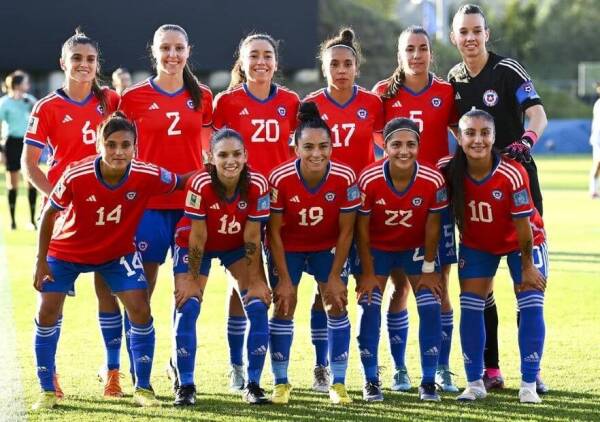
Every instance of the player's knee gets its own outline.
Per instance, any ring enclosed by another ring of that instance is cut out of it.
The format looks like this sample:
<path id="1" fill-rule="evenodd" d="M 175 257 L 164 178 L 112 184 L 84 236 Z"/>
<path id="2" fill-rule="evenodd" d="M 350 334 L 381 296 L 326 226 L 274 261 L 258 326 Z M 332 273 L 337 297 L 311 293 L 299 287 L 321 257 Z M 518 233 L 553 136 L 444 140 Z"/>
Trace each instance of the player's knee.
<path id="1" fill-rule="evenodd" d="M 276 318 L 281 319 L 288 320 L 292 320 L 294 315 L 297 303 L 297 298 L 292 298 L 288 303 L 288 307 L 286 315 L 285 313 L 284 315 L 283 311 L 278 304 L 275 304 L 274 315 Z"/>
<path id="2" fill-rule="evenodd" d="M 136 300 L 127 305 L 127 310 L 128 316 L 131 321 L 137 324 L 146 324 L 150 322 L 151 318 L 151 311 L 150 306 L 147 300 Z"/>
<path id="3" fill-rule="evenodd" d="M 61 305 L 54 303 L 46 302 L 42 301 L 38 310 L 37 319 L 38 323 L 43 326 L 51 326 L 57 323 L 61 311 Z"/>

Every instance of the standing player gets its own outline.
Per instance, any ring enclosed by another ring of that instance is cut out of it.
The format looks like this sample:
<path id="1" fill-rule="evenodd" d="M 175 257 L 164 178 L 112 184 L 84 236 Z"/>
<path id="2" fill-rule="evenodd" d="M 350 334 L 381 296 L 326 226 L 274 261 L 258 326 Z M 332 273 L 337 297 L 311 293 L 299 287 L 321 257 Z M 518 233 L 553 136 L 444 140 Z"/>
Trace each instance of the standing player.
<path id="1" fill-rule="evenodd" d="M 205 170 L 194 176 L 188 184 L 185 206 L 185 218 L 180 222 L 177 237 L 176 255 L 174 260 L 176 313 L 175 336 L 177 353 L 172 357 L 176 372 L 177 391 L 175 405 L 192 405 L 195 400 L 194 371 L 196 344 L 196 332 L 195 327 L 208 278 L 212 258 L 219 258 L 237 283 L 237 287 L 250 323 L 246 346 L 248 358 L 248 381 L 244 390 L 244 399 L 251 404 L 261 404 L 269 401 L 259 384 L 268 346 L 268 308 L 271 299 L 261 264 L 261 223 L 269 218 L 269 199 L 268 182 L 263 176 L 249 169 L 246 163 L 248 155 L 240 134 L 226 127 L 216 132 L 210 142 L 209 163 Z"/>
<path id="2" fill-rule="evenodd" d="M 351 403 L 345 387 L 345 378 L 348 360 L 350 336 L 350 325 L 346 309 L 347 302 L 348 254 L 351 245 L 356 211 L 360 203 L 360 196 L 356 185 L 354 172 L 348 167 L 330 159 L 332 152 L 332 133 L 326 123 L 322 120 L 314 103 L 308 102 L 301 105 L 299 115 L 299 125 L 295 132 L 294 139 L 298 158 L 278 166 L 270 175 L 272 205 L 272 214 L 268 229 L 269 249 L 268 260 L 269 274 L 276 305 L 275 311 L 270 323 L 270 346 L 275 385 L 273 393 L 273 403 L 288 403 L 292 387 L 288 380 L 287 371 L 293 334 L 293 317 L 297 300 L 297 288 L 303 272 L 314 275 L 327 312 L 327 335 L 333 380 L 329 390 L 330 399 L 335 404 Z"/>
<path id="3" fill-rule="evenodd" d="M 381 302 L 387 280 L 393 269 L 401 268 L 408 277 L 415 293 L 420 320 L 419 337 L 423 378 L 419 390 L 420 399 L 439 402 L 440 398 L 436 390 L 435 377 L 442 340 L 440 299 L 443 287 L 436 259 L 441 230 L 440 212 L 447 207 L 447 195 L 443 176 L 427 165 L 417 162 L 420 146 L 419 125 L 410 118 L 394 118 L 384 127 L 384 150 L 388 158 L 379 161 L 367 167 L 358 178 L 362 201 L 357 224 L 358 243 L 361 267 L 357 293 L 360 308 L 358 344 L 366 382 L 363 391 L 363 398 L 367 401 L 383 401 L 378 372 L 378 349 L 381 320 Z"/>
<path id="4" fill-rule="evenodd" d="M 590 172 L 589 187 L 589 191 L 591 198 L 596 199 L 600 198 L 599 184 L 600 178 L 600 98 L 594 103 L 593 110 L 593 115 L 591 132 L 590 137 L 590 143 L 593 149 L 593 164 Z M 600 96 L 600 82 L 597 82 L 596 87 L 596 91 Z"/>
<path id="5" fill-rule="evenodd" d="M 124 304 L 131 322 L 131 345 L 133 356 L 135 379 L 134 399 L 140 406 L 155 406 L 159 404 L 150 385 L 150 375 L 154 350 L 155 336 L 148 298 L 147 285 L 141 261 L 135 246 L 134 234 L 146 204 L 151 195 L 170 192 L 182 184 L 174 174 L 164 169 L 133 159 L 136 142 L 136 128 L 118 111 L 99 127 L 97 144 L 100 154 L 71 164 L 54 188 L 42 216 L 34 281 L 34 287 L 41 292 L 39 310 L 36 318 L 35 347 L 37 371 L 42 390 L 39 399 L 34 405 L 34 410 L 53 408 L 57 402 L 53 377 L 60 318 L 66 294 L 73 290 L 75 281 L 79 274 L 92 271 L 100 273 L 111 289 Z"/>
<path id="6" fill-rule="evenodd" d="M 140 141 L 137 154 L 141 160 L 169 168 L 178 173 L 186 173 L 202 167 L 202 136 L 209 136 L 212 117 L 212 94 L 209 88 L 199 83 L 187 63 L 191 49 L 186 31 L 180 26 L 168 24 L 161 26 L 155 31 L 151 47 L 152 59 L 156 69 L 156 75 L 125 90 L 119 107 L 136 125 Z M 173 247 L 176 224 L 183 215 L 184 199 L 184 192 L 175 192 L 171 194 L 151 199 L 141 221 L 136 237 L 138 248 L 141 252 L 151 296 L 157 279 L 159 266 L 164 263 L 168 250 Z M 126 334 L 129 329 L 125 318 Z"/>
<path id="7" fill-rule="evenodd" d="M 289 142 L 290 136 L 296 125 L 296 118 L 299 102 L 297 94 L 272 82 L 279 63 L 278 44 L 269 34 L 252 34 L 241 40 L 237 53 L 238 58 L 231 72 L 231 80 L 228 90 L 217 95 L 214 102 L 213 126 L 216 130 L 226 127 L 236 130 L 245 141 L 245 147 L 248 153 L 248 162 L 253 169 L 267 176 L 274 167 L 291 158 Z M 244 388 L 243 353 L 244 336 L 246 329 L 246 317 L 238 294 L 231 285 L 227 331 L 231 365 L 230 380 L 230 389 L 239 391 Z"/>
<path id="8" fill-rule="evenodd" d="M 419 162 L 434 165 L 442 158 L 449 154 L 448 139 L 448 128 L 456 125 L 457 119 L 454 103 L 454 91 L 451 85 L 430 72 L 432 57 L 431 42 L 428 34 L 422 27 L 412 26 L 405 29 L 398 38 L 398 66 L 390 77 L 377 83 L 373 90 L 382 97 L 384 107 L 385 123 L 397 117 L 409 117 L 418 124 L 420 134 L 419 143 Z M 442 304 L 442 345 L 439 357 L 439 366 L 436 376 L 436 381 L 444 391 L 457 392 L 457 387 L 453 384 L 449 364 L 449 359 L 453 328 L 453 312 L 448 290 L 450 267 L 456 260 L 454 233 L 454 227 L 447 209 L 442 212 L 442 234 L 439 255 L 443 285 Z M 409 292 L 408 281 L 404 276 L 393 278 L 395 284 L 388 312 L 388 329 L 391 349 L 396 369 L 392 386 L 393 390 L 408 390 L 411 386 L 407 373 L 404 359 L 408 333 L 408 323 L 407 300 Z"/>
<path id="9" fill-rule="evenodd" d="M 322 64 L 322 71 L 327 80 L 327 87 L 308 95 L 305 101 L 314 102 L 317 106 L 321 117 L 331 129 L 332 143 L 332 158 L 348 166 L 357 174 L 365 167 L 374 161 L 374 138 L 380 139 L 383 126 L 383 109 L 381 99 L 375 94 L 355 84 L 361 60 L 360 47 L 352 30 L 344 27 L 337 36 L 325 41 L 321 44 L 319 56 Z M 322 308 L 322 299 L 316 295 L 311 314 L 311 332 L 316 354 L 315 378 L 313 388 L 318 391 L 328 391 L 329 383 L 327 352 L 327 320 L 325 312 Z M 350 262 L 355 261 L 356 251 L 354 246 L 350 253 Z"/>
<path id="10" fill-rule="evenodd" d="M 96 153 L 96 129 L 106 115 L 116 109 L 119 99 L 118 95 L 113 91 L 99 86 L 97 79 L 99 68 L 99 48 L 96 42 L 77 29 L 75 35 L 66 40 L 62 47 L 60 64 L 66 76 L 63 87 L 51 93 L 36 103 L 33 108 L 24 142 L 24 151 L 22 157 L 22 166 L 28 179 L 45 197 L 49 197 L 50 193 L 68 165 Z M 119 382 L 120 348 L 123 328 L 120 309 L 108 286 L 97 273 L 94 280 L 99 306 L 99 320 L 107 356 L 106 368 L 101 373 L 105 381 L 104 395 L 110 397 L 119 397 L 123 395 Z M 47 175 L 40 169 L 39 162 L 43 148 L 47 145 L 51 148 L 51 153 Z M 62 391 L 57 384 L 55 392 L 62 398 Z M 59 334 L 61 320 L 59 316 Z"/>
<path id="11" fill-rule="evenodd" d="M 523 403 L 541 403 L 536 390 L 536 381 L 543 352 L 545 329 L 543 311 L 544 293 L 548 271 L 548 258 L 542 219 L 532 200 L 527 174 L 522 165 L 493 151 L 495 132 L 493 116 L 484 111 L 475 109 L 462 116 L 459 123 L 459 147 L 447 166 L 447 174 L 453 211 L 460 234 L 459 267 L 459 276 L 461 288 L 461 312 L 460 335 L 468 386 L 457 399 L 463 401 L 471 401 L 485 397 L 487 393 L 483 380 L 485 335 L 484 316 L 485 299 L 491 289 L 492 281 L 501 258 L 506 255 L 511 276 L 515 285 L 516 298 L 521 315 L 518 338 L 520 351 L 522 380 L 518 398 Z"/>
<path id="12" fill-rule="evenodd" d="M 123 68 L 117 68 L 112 74 L 111 78 L 113 87 L 120 96 L 124 91 L 126 89 L 132 85 L 132 77 L 130 73 L 127 69 Z"/>
<path id="13" fill-rule="evenodd" d="M 23 149 L 23 138 L 26 132 L 28 119 L 36 99 L 28 93 L 29 87 L 29 77 L 25 72 L 18 70 L 8 75 L 5 80 L 6 95 L 0 99 L 0 136 L 0 140 L 5 141 L 5 145 L 6 182 L 11 222 L 11 229 L 16 230 L 15 212 L 21 165 L 21 157 Z M 32 228 L 36 229 L 35 218 L 35 210 L 37 195 L 37 190 L 29 183 L 28 196 L 30 211 L 30 223 Z"/>
<path id="14" fill-rule="evenodd" d="M 497 130 L 496 137 L 496 147 L 504 153 L 520 162 L 527 171 L 531 185 L 531 192 L 536 209 L 543 215 L 542 197 L 535 163 L 531 157 L 530 149 L 542 134 L 547 124 L 545 111 L 531 79 L 525 70 L 516 60 L 502 57 L 487 50 L 486 45 L 490 35 L 483 12 L 477 5 L 468 4 L 461 7 L 454 16 L 452 24 L 451 41 L 457 48 L 463 60 L 449 71 L 448 79 L 453 85 L 456 92 L 456 105 L 460 116 L 474 107 L 488 112 L 493 116 Z M 484 378 L 488 388 L 503 388 L 503 381 L 498 362 L 498 343 L 497 334 L 498 316 L 493 293 L 486 299 L 486 373 Z M 538 376 L 538 392 L 547 393 L 547 388 Z"/>

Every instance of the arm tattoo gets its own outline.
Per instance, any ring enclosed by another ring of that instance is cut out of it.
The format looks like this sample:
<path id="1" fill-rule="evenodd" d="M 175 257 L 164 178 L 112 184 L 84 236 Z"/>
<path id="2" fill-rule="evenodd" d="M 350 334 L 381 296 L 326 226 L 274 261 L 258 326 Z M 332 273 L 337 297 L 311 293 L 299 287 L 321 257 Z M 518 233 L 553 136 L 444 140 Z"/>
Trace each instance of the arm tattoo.
<path id="1" fill-rule="evenodd" d="M 525 245 L 525 248 L 523 252 L 522 250 L 522 254 L 527 258 L 531 258 L 532 256 L 532 241 L 530 240 L 528 240 Z"/>
<path id="2" fill-rule="evenodd" d="M 249 242 L 245 242 L 244 245 L 245 252 L 245 256 L 247 260 L 247 264 L 250 265 L 254 256 L 255 255 L 257 250 L 257 246 L 255 243 Z"/>
<path id="3" fill-rule="evenodd" d="M 200 270 L 203 254 L 203 250 L 198 247 L 191 247 L 188 252 L 188 273 L 196 279 L 200 276 Z"/>

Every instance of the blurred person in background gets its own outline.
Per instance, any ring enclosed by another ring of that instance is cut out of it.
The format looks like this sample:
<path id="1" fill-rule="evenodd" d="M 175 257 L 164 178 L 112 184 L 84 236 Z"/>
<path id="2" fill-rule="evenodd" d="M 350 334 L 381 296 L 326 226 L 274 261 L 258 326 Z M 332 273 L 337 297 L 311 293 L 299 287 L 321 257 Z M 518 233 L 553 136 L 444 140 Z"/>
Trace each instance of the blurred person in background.
<path id="1" fill-rule="evenodd" d="M 592 145 L 593 153 L 593 162 L 590 174 L 589 185 L 589 192 L 592 199 L 600 199 L 600 193 L 598 188 L 600 181 L 600 98 L 596 100 L 596 101 L 593 107 L 593 115 L 590 139 L 590 144 Z M 596 91 L 600 96 L 600 80 L 596 84 Z"/>
<path id="2" fill-rule="evenodd" d="M 112 84 L 115 91 L 120 95 L 122 94 L 125 89 L 132 85 L 132 77 L 130 73 L 127 69 L 123 68 L 117 68 L 112 74 Z"/>

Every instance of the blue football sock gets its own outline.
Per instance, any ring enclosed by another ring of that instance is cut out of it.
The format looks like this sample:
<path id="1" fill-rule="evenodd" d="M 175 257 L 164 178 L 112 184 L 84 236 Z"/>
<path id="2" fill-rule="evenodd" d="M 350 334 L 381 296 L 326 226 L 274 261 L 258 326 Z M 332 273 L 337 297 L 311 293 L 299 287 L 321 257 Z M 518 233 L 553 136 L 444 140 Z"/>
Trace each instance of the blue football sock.
<path id="1" fill-rule="evenodd" d="M 230 363 L 240 366 L 243 366 L 243 354 L 244 342 L 247 324 L 247 318 L 244 316 L 229 316 L 227 326 L 227 334 L 230 356 Z"/>
<path id="2" fill-rule="evenodd" d="M 134 380 L 135 378 L 135 374 L 134 361 L 132 352 L 131 347 L 131 324 L 126 311 L 124 311 L 123 316 L 123 321 L 124 331 L 126 343 L 126 349 L 129 359 L 129 365 L 130 363 L 129 370 L 131 375 Z"/>
<path id="3" fill-rule="evenodd" d="M 56 337 L 57 335 L 56 343 L 58 344 L 60 338 L 62 326 L 63 316 L 62 314 L 60 315 L 59 316 L 56 324 L 57 326 L 57 330 Z M 55 373 L 57 372 L 56 367 L 56 363 L 52 371 Z"/>
<path id="4" fill-rule="evenodd" d="M 350 336 L 350 323 L 347 314 L 340 316 L 328 316 L 328 327 L 329 359 L 333 378 L 333 384 L 339 383 L 344 384 L 348 363 Z"/>
<path id="5" fill-rule="evenodd" d="M 435 383 L 435 373 L 438 365 L 438 361 L 441 345 L 441 305 L 429 289 L 421 289 L 416 294 L 417 309 L 419 314 L 419 342 L 421 358 L 422 378 L 422 384 Z"/>
<path id="6" fill-rule="evenodd" d="M 260 385 L 260 380 L 268 348 L 269 337 L 268 314 L 268 308 L 263 302 L 256 298 L 251 298 L 244 307 L 250 326 L 248 332 L 247 344 L 246 344 L 248 360 L 248 367 L 247 372 L 248 378 L 248 382 L 254 382 Z M 246 291 L 242 291 L 242 298 L 246 296 Z"/>
<path id="7" fill-rule="evenodd" d="M 378 371 L 378 348 L 380 336 L 381 318 L 381 309 L 382 295 L 380 290 L 377 288 L 373 290 L 370 304 L 368 304 L 368 299 L 367 295 L 363 295 L 359 301 L 358 314 L 357 318 L 358 322 L 358 336 L 357 338 L 361 361 L 363 368 L 365 380 L 369 382 L 379 382 Z"/>
<path id="8" fill-rule="evenodd" d="M 56 391 L 53 382 L 53 377 L 55 370 L 55 360 L 58 338 L 59 327 L 58 322 L 54 325 L 46 327 L 40 325 L 35 321 L 34 344 L 35 355 L 36 359 L 37 373 L 41 387 L 43 391 Z"/>
<path id="9" fill-rule="evenodd" d="M 120 365 L 120 352 L 122 337 L 123 326 L 122 325 L 122 317 L 120 312 L 113 313 L 99 312 L 99 323 L 105 346 L 107 359 L 106 365 L 108 370 L 119 369 Z"/>
<path id="10" fill-rule="evenodd" d="M 172 359 L 172 363 L 176 369 L 180 386 L 194 385 L 194 369 L 197 344 L 196 327 L 196 322 L 200 313 L 201 305 L 197 297 L 191 297 L 179 308 L 175 308 L 175 316 L 173 329 L 175 334 L 175 348 Z"/>
<path id="11" fill-rule="evenodd" d="M 520 312 L 519 337 L 519 343 L 521 359 L 521 363 L 522 381 L 530 383 L 535 382 L 536 376 L 539 370 L 544 347 L 545 333 L 545 327 L 543 311 L 544 301 L 544 293 L 535 290 L 522 292 L 517 294 L 518 305 Z"/>
<path id="12" fill-rule="evenodd" d="M 442 340 L 441 345 L 440 353 L 438 361 L 438 366 L 449 366 L 449 359 L 451 348 L 453 328 L 453 311 L 441 313 Z"/>
<path id="13" fill-rule="evenodd" d="M 294 328 L 292 320 L 287 320 L 272 318 L 269 323 L 269 340 L 271 356 L 271 363 L 275 384 L 288 384 L 288 370 L 290 351 L 293 338 L 293 330 Z"/>
<path id="14" fill-rule="evenodd" d="M 408 335 L 409 320 L 408 311 L 404 310 L 397 313 L 388 312 L 387 317 L 387 324 L 389 339 L 391 353 L 395 364 L 395 368 L 405 368 L 405 354 Z"/>
<path id="15" fill-rule="evenodd" d="M 131 346 L 134 364 L 136 383 L 136 388 L 150 388 L 150 377 L 155 346 L 155 333 L 152 320 L 148 323 L 139 325 L 131 322 Z"/>
<path id="16" fill-rule="evenodd" d="M 471 382 L 479 380 L 483 377 L 484 363 L 483 355 L 485 344 L 485 330 L 484 315 L 485 299 L 472 293 L 462 293 L 460 296 L 461 309 L 460 330 L 460 335 L 465 369 L 467 377 L 467 381 Z"/>
<path id="17" fill-rule="evenodd" d="M 328 356 L 328 340 L 327 317 L 325 310 L 312 310 L 311 312 L 310 326 L 311 324 L 311 335 L 312 343 L 315 347 L 316 365 L 325 367 L 329 365 Z"/>

